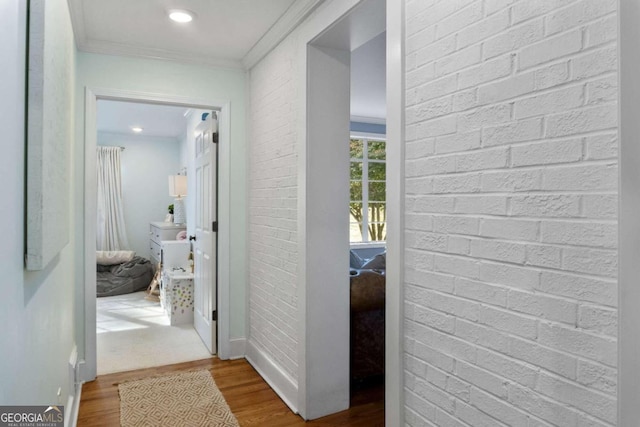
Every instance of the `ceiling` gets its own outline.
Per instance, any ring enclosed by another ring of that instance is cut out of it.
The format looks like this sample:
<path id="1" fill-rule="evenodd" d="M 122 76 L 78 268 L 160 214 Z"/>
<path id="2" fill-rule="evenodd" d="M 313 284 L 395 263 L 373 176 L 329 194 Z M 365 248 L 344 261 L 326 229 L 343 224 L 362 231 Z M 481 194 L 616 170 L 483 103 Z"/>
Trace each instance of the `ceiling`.
<path id="1" fill-rule="evenodd" d="M 244 69 L 251 68 L 294 28 L 325 0 L 68 0 L 78 50 L 89 52 L 162 59 Z M 384 4 L 383 0 L 371 0 L 359 8 L 361 18 L 353 26 L 370 30 L 355 32 L 359 34 L 372 34 L 358 41 L 351 36 L 352 60 L 352 115 L 358 121 L 385 122 L 385 37 L 376 29 L 381 22 L 384 26 L 384 14 L 376 13 L 378 3 Z M 184 108 L 101 100 L 99 104 L 98 130 L 102 132 L 131 133 L 130 127 L 136 125 L 146 128 L 142 135 L 176 137 L 184 130 Z M 187 25 L 171 22 L 167 16 L 168 9 L 187 9 L 196 13 L 194 21 Z"/>
<path id="2" fill-rule="evenodd" d="M 82 51 L 178 60 L 235 68 L 246 68 L 256 62 L 283 38 L 324 0 L 68 0 L 77 46 Z M 195 13 L 195 18 L 190 24 L 179 24 L 168 19 L 169 9 L 186 9 Z"/>
<path id="3" fill-rule="evenodd" d="M 186 131 L 186 122 L 185 113 L 189 110 L 184 107 L 105 100 L 99 100 L 97 110 L 97 131 L 124 134 L 134 134 L 131 128 L 135 126 L 143 127 L 143 131 L 137 135 L 159 137 L 182 138 Z"/>
<path id="4" fill-rule="evenodd" d="M 386 34 L 385 31 L 352 52 L 351 61 L 351 115 L 353 121 L 359 121 L 379 123 L 384 123 L 386 116 Z"/>

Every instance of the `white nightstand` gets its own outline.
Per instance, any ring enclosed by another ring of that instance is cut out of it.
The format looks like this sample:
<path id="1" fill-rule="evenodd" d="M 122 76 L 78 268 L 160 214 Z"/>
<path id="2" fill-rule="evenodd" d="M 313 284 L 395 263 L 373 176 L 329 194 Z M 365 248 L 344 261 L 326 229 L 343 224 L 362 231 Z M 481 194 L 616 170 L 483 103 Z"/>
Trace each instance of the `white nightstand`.
<path id="1" fill-rule="evenodd" d="M 161 222 L 151 222 L 149 234 L 150 234 L 150 256 L 151 262 L 154 266 L 157 266 L 161 258 L 161 241 L 166 240 L 176 240 L 177 234 L 181 231 L 186 230 L 186 226 L 182 224 L 180 226 L 173 223 Z"/>
<path id="2" fill-rule="evenodd" d="M 170 325 L 193 324 L 194 312 L 193 287 L 193 274 L 180 271 L 168 271 L 164 270 L 162 273 L 161 304 L 170 320 Z"/>

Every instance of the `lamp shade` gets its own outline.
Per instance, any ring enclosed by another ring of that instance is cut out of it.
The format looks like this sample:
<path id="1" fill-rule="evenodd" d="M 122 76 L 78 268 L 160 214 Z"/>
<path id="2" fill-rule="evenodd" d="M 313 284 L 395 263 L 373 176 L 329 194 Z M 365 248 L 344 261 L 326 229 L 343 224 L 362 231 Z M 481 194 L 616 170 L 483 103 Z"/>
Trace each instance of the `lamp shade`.
<path id="1" fill-rule="evenodd" d="M 187 179 L 186 175 L 173 175 L 169 177 L 169 195 L 175 197 L 179 197 L 187 195 Z"/>

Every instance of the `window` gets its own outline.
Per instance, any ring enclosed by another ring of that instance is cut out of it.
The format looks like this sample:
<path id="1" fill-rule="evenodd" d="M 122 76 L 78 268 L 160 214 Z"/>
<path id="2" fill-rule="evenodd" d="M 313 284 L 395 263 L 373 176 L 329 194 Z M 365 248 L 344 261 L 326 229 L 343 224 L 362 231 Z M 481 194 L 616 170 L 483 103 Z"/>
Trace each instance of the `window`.
<path id="1" fill-rule="evenodd" d="M 382 241 L 386 241 L 386 161 L 385 142 L 383 138 L 352 136 L 350 142 L 350 237 L 351 243 Z"/>

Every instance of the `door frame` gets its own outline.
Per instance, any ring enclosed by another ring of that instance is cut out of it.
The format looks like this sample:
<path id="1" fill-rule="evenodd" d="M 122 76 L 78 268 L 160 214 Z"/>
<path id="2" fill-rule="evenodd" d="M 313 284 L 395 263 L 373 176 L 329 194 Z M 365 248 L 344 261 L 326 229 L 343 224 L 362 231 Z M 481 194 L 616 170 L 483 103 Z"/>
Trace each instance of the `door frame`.
<path id="1" fill-rule="evenodd" d="M 405 189 L 404 185 L 405 171 L 405 65 L 405 1 L 386 0 L 386 88 L 387 116 L 386 121 L 387 177 L 387 259 L 385 301 L 385 425 L 405 425 L 404 390 L 404 326 L 404 223 Z"/>
<path id="2" fill-rule="evenodd" d="M 387 41 L 386 71 L 387 111 L 387 224 L 388 228 L 385 315 L 385 425 L 404 425 L 403 305 L 404 259 L 403 217 L 404 213 L 404 143 L 405 93 L 404 58 L 405 10 L 404 1 L 385 0 Z M 317 379 L 307 362 L 307 352 L 306 333 L 312 326 L 322 324 L 323 318 L 307 312 L 307 264 L 313 262 L 306 257 L 308 211 L 306 186 L 308 177 L 307 151 L 308 137 L 307 133 L 308 119 L 308 45 L 322 33 L 330 28 L 366 0 L 349 0 L 339 1 L 326 2 L 301 28 L 297 43 L 298 53 L 298 78 L 303 84 L 298 101 L 297 149 L 298 153 L 298 291 L 298 391 L 297 395 L 298 409 L 304 419 L 309 410 L 307 403 L 307 391 Z"/>
<path id="3" fill-rule="evenodd" d="M 640 38 L 640 0 L 618 1 L 618 148 L 619 185 L 618 236 L 618 353 L 617 422 L 619 426 L 635 425 L 640 415 L 640 406 L 637 399 L 640 394 L 640 384 L 638 380 L 640 369 L 640 338 L 638 334 L 640 322 L 640 312 L 637 308 L 640 301 L 640 288 L 637 283 L 640 276 L 640 224 L 637 213 L 640 208 L 640 194 L 638 190 L 640 183 L 640 146 L 637 139 L 640 134 L 640 123 L 637 118 L 640 113 L 640 87 L 637 76 L 640 71 L 640 52 L 637 48 L 637 43 Z"/>
<path id="4" fill-rule="evenodd" d="M 109 100 L 190 107 L 200 109 L 218 110 L 219 146 L 218 194 L 218 217 L 219 225 L 217 250 L 218 258 L 217 281 L 218 339 L 218 358 L 227 360 L 230 356 L 229 330 L 230 326 L 230 190 L 230 102 L 225 100 L 208 100 L 162 94 L 94 87 L 85 87 L 84 128 L 84 261 L 84 360 L 81 364 L 80 377 L 82 381 L 93 381 L 97 374 L 96 297 L 96 252 L 90 248 L 95 248 L 96 234 L 96 190 L 97 182 L 95 173 L 97 138 L 97 100 Z"/>

